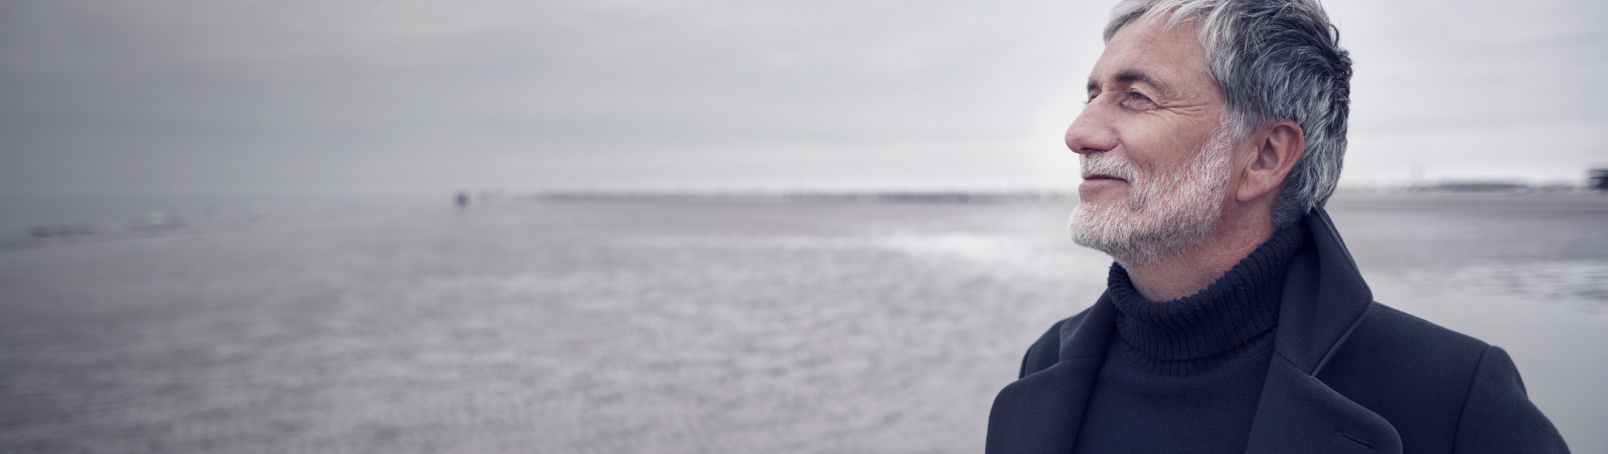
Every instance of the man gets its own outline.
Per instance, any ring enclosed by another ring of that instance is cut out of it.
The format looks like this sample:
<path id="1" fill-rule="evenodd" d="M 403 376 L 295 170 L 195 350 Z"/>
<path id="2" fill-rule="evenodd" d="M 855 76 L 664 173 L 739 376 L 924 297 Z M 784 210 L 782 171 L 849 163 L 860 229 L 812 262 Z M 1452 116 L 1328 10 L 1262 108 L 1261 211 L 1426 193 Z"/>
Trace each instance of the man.
<path id="1" fill-rule="evenodd" d="M 989 453 L 1234 452 L 1568 452 L 1558 432 L 1527 398 L 1515 366 L 1503 350 L 1376 303 L 1322 207 L 1335 186 L 1346 141 L 1350 62 L 1324 12 L 1315 0 L 1124 0 L 1116 6 L 1104 35 L 1107 45 L 1088 81 L 1088 105 L 1066 132 L 1067 147 L 1080 155 L 1084 179 L 1071 223 L 1074 241 L 1114 256 L 1107 290 L 1091 308 L 1056 324 L 1027 350 L 1018 380 L 999 392 L 989 419 Z"/>

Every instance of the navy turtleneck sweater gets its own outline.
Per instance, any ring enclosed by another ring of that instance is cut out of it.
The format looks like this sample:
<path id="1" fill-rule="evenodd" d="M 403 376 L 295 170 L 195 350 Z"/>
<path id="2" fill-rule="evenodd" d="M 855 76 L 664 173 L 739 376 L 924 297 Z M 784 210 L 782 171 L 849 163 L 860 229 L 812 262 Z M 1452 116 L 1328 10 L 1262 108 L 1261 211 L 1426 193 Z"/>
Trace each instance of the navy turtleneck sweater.
<path id="1" fill-rule="evenodd" d="M 1074 453 L 1156 453 L 1161 452 L 1244 453 L 1269 362 L 1286 266 L 1305 237 L 1305 230 L 1298 226 L 1278 232 L 1218 280 L 1195 295 L 1164 302 L 1149 301 L 1135 290 L 1125 269 L 1113 263 L 1108 282 L 1108 293 L 1118 312 L 1116 329 L 1099 372 L 1077 436 Z"/>

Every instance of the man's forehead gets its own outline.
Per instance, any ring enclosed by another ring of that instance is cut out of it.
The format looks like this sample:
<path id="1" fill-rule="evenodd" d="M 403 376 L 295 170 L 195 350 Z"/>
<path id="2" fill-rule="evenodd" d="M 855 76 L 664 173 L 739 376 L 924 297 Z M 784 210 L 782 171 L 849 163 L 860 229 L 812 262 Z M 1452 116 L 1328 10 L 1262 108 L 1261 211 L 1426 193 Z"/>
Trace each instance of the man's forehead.
<path id="1" fill-rule="evenodd" d="M 1123 84 L 1148 84 L 1164 91 L 1181 79 L 1205 74 L 1204 52 L 1194 32 L 1192 20 L 1167 27 L 1164 19 L 1142 18 L 1124 27 L 1111 39 L 1091 72 L 1089 82 L 1092 89 L 1108 83 Z"/>

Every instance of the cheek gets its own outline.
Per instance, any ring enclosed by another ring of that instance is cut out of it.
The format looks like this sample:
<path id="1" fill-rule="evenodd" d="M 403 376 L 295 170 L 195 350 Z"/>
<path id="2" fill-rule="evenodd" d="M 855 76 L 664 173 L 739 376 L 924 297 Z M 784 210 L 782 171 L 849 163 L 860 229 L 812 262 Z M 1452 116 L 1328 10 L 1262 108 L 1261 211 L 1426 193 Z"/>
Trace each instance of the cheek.
<path id="1" fill-rule="evenodd" d="M 1213 129 L 1202 127 L 1196 124 L 1172 124 L 1175 122 L 1156 121 L 1147 123 L 1136 122 L 1127 126 L 1123 142 L 1130 159 L 1140 172 L 1149 180 L 1153 180 L 1155 176 L 1172 172 L 1188 164 L 1210 139 Z"/>
<path id="2" fill-rule="evenodd" d="M 1171 156 L 1176 145 L 1173 140 L 1161 134 L 1156 134 L 1143 128 L 1128 128 L 1127 134 L 1122 136 L 1122 152 L 1126 155 L 1125 159 L 1133 166 L 1139 177 L 1144 180 L 1153 180 L 1155 175 L 1160 171 L 1164 171 L 1171 167 Z"/>

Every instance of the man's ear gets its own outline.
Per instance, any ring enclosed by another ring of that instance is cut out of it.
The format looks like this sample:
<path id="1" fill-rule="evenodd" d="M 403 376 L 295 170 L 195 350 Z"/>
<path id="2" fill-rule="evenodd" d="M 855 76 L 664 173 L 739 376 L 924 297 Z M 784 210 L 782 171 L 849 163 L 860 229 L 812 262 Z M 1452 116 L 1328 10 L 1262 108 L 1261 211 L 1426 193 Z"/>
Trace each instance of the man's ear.
<path id="1" fill-rule="evenodd" d="M 1243 203 L 1254 201 L 1276 191 L 1282 184 L 1286 176 L 1303 154 L 1304 148 L 1304 134 L 1299 124 L 1292 120 L 1282 120 L 1264 126 L 1252 137 L 1260 140 L 1255 144 L 1258 148 L 1244 172 L 1244 176 L 1236 192 L 1236 201 Z"/>

